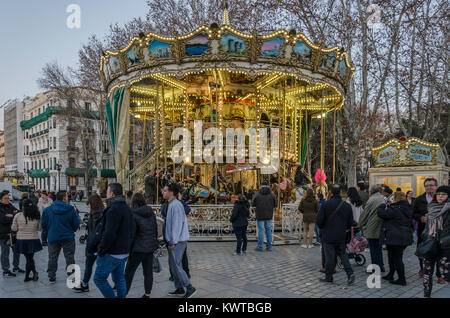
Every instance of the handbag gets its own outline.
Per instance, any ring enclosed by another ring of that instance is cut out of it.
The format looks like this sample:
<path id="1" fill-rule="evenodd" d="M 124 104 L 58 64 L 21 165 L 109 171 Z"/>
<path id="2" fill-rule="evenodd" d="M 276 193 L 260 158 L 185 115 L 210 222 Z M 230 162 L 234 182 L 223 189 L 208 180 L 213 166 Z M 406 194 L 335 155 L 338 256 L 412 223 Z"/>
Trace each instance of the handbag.
<path id="1" fill-rule="evenodd" d="M 439 251 L 439 241 L 437 237 L 431 237 L 425 241 L 421 242 L 418 246 L 416 252 L 414 254 L 420 258 L 430 259 L 434 258 L 438 255 Z"/>
<path id="2" fill-rule="evenodd" d="M 7 242 L 7 245 L 11 247 L 15 246 L 17 241 L 17 234 L 12 232 L 9 234 L 9 238 Z"/>
<path id="3" fill-rule="evenodd" d="M 154 273 L 160 273 L 162 269 L 161 270 L 161 265 L 158 258 L 154 253 L 153 255 L 153 264 L 152 269 Z"/>

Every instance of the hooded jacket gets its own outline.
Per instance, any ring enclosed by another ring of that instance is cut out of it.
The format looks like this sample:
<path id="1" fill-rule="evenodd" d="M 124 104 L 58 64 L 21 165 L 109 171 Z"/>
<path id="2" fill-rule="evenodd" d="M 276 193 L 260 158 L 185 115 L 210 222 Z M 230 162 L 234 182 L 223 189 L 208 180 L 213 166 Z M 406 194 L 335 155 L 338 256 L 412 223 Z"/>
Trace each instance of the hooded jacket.
<path id="1" fill-rule="evenodd" d="M 158 241 L 157 236 L 158 236 L 156 216 L 150 206 L 143 206 L 133 210 L 132 235 L 131 251 L 137 253 L 153 253 L 158 247 Z"/>
<path id="2" fill-rule="evenodd" d="M 407 200 L 392 203 L 388 208 L 383 204 L 378 207 L 377 214 L 383 220 L 380 235 L 381 244 L 396 246 L 408 246 L 412 244 L 413 240 L 413 229 L 412 222 L 413 212 Z"/>
<path id="3" fill-rule="evenodd" d="M 239 227 L 248 226 L 249 209 L 250 205 L 248 201 L 244 199 L 235 202 L 230 219 L 230 223 L 231 222 L 233 227 Z"/>
<path id="4" fill-rule="evenodd" d="M 102 219 L 104 210 L 96 210 L 98 211 L 93 211 L 89 214 L 87 227 L 88 235 L 88 240 L 86 241 L 89 241 L 89 237 L 93 234 L 97 225 L 101 219 Z M 90 254 L 88 244 L 86 244 L 85 255 L 86 256 L 94 255 L 91 252 Z"/>
<path id="5" fill-rule="evenodd" d="M 277 201 L 275 195 L 273 194 L 268 186 L 262 186 L 258 193 L 253 197 L 252 203 L 252 207 L 256 207 L 255 215 L 256 213 L 256 219 L 260 221 L 265 220 L 272 220 L 274 211 L 274 209 L 277 205 Z"/>
<path id="6" fill-rule="evenodd" d="M 56 202 L 49 207 L 44 209 L 41 219 L 41 224 L 42 230 L 48 232 L 48 242 L 49 244 L 57 242 L 68 242 L 75 239 L 75 233 L 78 229 L 80 225 L 80 219 L 73 206 L 61 201 L 54 201 Z"/>
<path id="7" fill-rule="evenodd" d="M 9 233 L 11 233 L 11 226 L 13 222 L 13 218 L 7 217 L 5 216 L 8 214 L 14 215 L 18 212 L 16 208 L 10 203 L 8 204 L 4 204 L 0 203 L 0 239 L 8 239 L 9 237 Z"/>

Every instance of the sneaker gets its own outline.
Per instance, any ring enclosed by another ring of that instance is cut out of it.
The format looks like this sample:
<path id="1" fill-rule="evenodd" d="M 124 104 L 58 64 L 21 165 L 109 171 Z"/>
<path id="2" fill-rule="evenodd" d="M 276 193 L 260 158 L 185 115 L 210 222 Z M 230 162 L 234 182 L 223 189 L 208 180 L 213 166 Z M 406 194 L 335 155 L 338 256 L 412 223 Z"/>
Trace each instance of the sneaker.
<path id="1" fill-rule="evenodd" d="M 48 242 L 44 241 L 43 240 L 42 245 L 43 247 L 48 246 Z"/>
<path id="2" fill-rule="evenodd" d="M 235 252 L 231 255 L 236 256 L 240 256 L 240 253 Z"/>
<path id="3" fill-rule="evenodd" d="M 29 277 L 25 277 L 24 282 L 28 282 L 33 280 L 33 278 Z"/>
<path id="4" fill-rule="evenodd" d="M 350 285 L 354 283 L 355 281 L 355 275 L 350 275 L 348 278 L 348 282 L 347 280 L 348 285 Z"/>
<path id="5" fill-rule="evenodd" d="M 333 282 L 332 278 L 331 280 L 324 278 L 323 279 L 319 279 L 320 282 L 332 283 Z"/>
<path id="6" fill-rule="evenodd" d="M 263 252 L 263 249 L 255 248 L 255 251 L 262 252 Z"/>
<path id="7" fill-rule="evenodd" d="M 307 245 L 304 244 L 300 246 L 303 248 L 308 248 Z"/>
<path id="8" fill-rule="evenodd" d="M 8 270 L 8 271 L 3 272 L 3 277 L 8 278 L 12 277 L 16 277 L 16 274 L 15 274 Z"/>
<path id="9" fill-rule="evenodd" d="M 184 289 L 182 288 L 180 288 L 168 293 L 168 296 L 174 296 L 181 297 L 186 295 L 184 294 L 186 294 Z"/>
<path id="10" fill-rule="evenodd" d="M 315 247 L 312 245 L 308 245 L 307 249 L 308 248 L 309 249 Z"/>
<path id="11" fill-rule="evenodd" d="M 148 298 L 149 300 L 150 296 L 149 295 L 145 295 L 145 294 L 140 298 Z"/>
<path id="12" fill-rule="evenodd" d="M 13 269 L 13 273 L 17 273 L 15 272 L 20 273 L 24 273 L 26 272 L 18 267 Z"/>
<path id="13" fill-rule="evenodd" d="M 272 250 L 272 248 L 267 248 L 266 251 L 271 252 Z"/>
<path id="14" fill-rule="evenodd" d="M 188 287 L 187 286 L 187 290 L 183 298 L 190 298 L 196 293 L 196 289 L 192 286 Z"/>
<path id="15" fill-rule="evenodd" d="M 56 278 L 49 278 L 49 283 L 51 284 L 55 284 L 56 282 Z"/>
<path id="16" fill-rule="evenodd" d="M 89 287 L 90 286 L 86 285 L 81 284 L 80 287 L 74 287 L 73 290 L 77 293 L 89 292 Z"/>
<path id="17" fill-rule="evenodd" d="M 246 254 L 246 250 L 243 250 L 242 253 L 245 254 Z"/>
<path id="18" fill-rule="evenodd" d="M 437 283 L 440 284 L 446 284 L 447 282 L 441 277 L 440 277 L 437 279 Z"/>
<path id="19" fill-rule="evenodd" d="M 312 244 L 315 246 L 320 246 L 321 244 L 322 243 L 316 242 Z"/>
<path id="20" fill-rule="evenodd" d="M 402 281 L 398 279 L 397 280 L 389 281 L 391 284 L 404 286 L 408 285 L 406 283 L 406 281 Z"/>

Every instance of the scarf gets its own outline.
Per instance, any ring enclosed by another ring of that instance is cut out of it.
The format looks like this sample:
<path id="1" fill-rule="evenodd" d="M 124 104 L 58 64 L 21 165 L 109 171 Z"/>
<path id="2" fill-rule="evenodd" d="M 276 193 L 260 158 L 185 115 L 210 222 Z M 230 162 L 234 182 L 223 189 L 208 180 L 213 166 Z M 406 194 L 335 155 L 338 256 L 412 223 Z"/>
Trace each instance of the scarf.
<path id="1" fill-rule="evenodd" d="M 426 214 L 429 230 L 429 235 L 433 237 L 435 237 L 437 233 L 443 229 L 443 218 L 444 214 L 450 210 L 450 202 L 447 201 L 447 202 L 439 204 L 440 203 L 431 203 L 428 207 L 428 213 Z"/>

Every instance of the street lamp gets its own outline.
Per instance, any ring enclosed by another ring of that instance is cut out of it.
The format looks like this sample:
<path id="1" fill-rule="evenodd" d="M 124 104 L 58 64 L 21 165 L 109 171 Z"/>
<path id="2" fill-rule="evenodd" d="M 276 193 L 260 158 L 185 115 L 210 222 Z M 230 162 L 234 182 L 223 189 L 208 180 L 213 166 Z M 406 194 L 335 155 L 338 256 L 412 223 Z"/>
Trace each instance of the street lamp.
<path id="1" fill-rule="evenodd" d="M 58 163 L 56 164 L 56 168 L 58 172 L 58 192 L 61 191 L 60 188 L 60 172 L 62 168 L 62 165 Z"/>

